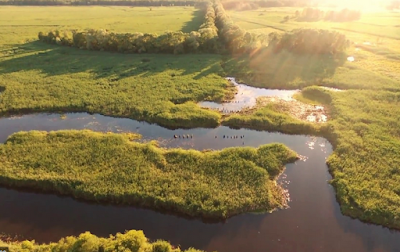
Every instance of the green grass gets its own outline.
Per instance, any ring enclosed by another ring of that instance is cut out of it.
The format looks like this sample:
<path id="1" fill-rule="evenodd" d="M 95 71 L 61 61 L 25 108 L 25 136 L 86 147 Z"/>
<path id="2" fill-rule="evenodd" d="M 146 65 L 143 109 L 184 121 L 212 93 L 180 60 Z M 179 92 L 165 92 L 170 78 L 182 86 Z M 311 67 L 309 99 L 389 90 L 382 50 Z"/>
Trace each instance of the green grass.
<path id="1" fill-rule="evenodd" d="M 327 55 L 300 55 L 291 53 L 284 51 L 277 53 L 271 52 L 267 49 L 251 57 L 244 55 L 233 58 L 227 57 L 223 64 L 225 71 L 230 75 L 236 76 L 243 82 L 259 87 L 274 88 L 293 89 L 316 85 L 345 89 L 371 89 L 400 90 L 400 53 L 394 52 L 390 55 L 380 52 L 370 52 L 362 49 L 357 51 L 353 46 L 344 54 L 335 56 Z M 355 58 L 355 62 L 349 62 L 346 58 L 351 55 Z"/>
<path id="2" fill-rule="evenodd" d="M 300 88 L 313 85 L 321 85 L 345 89 L 374 89 L 399 90 L 400 85 L 400 30 L 396 27 L 400 14 L 391 12 L 364 13 L 359 21 L 353 22 L 298 22 L 292 19 L 285 23 L 281 22 L 286 15 L 293 15 L 298 8 L 271 8 L 246 11 L 228 11 L 232 19 L 243 28 L 256 33 L 267 33 L 274 32 L 281 33 L 295 29 L 302 28 L 331 29 L 344 33 L 353 44 L 344 55 L 334 57 L 330 56 L 298 55 L 282 52 L 276 55 L 266 50 L 251 57 L 241 56 L 234 60 L 226 59 L 226 71 L 232 75 L 238 70 L 238 76 L 243 81 L 259 87 L 282 88 L 288 89 L 293 88 Z M 346 61 L 347 56 L 354 56 L 355 62 Z"/>
<path id="3" fill-rule="evenodd" d="M 13 134 L 5 143 L 0 145 L 0 183 L 7 186 L 28 188 L 68 195 L 81 199 L 126 204 L 132 204 L 155 209 L 171 211 L 178 214 L 207 219 L 224 219 L 240 213 L 257 210 L 272 210 L 285 204 L 281 188 L 273 181 L 282 171 L 286 163 L 296 161 L 297 155 L 282 144 L 267 144 L 256 149 L 251 147 L 237 148 L 228 148 L 221 151 L 202 152 L 193 150 L 171 149 L 160 149 L 156 142 L 140 143 L 129 141 L 136 136 L 126 135 L 97 133 L 90 131 L 63 131 L 49 132 L 32 131 Z"/>
<path id="4" fill-rule="evenodd" d="M 202 12 L 191 7 L 157 7 L 152 10 L 142 7 L 102 7 L 98 6 L 84 7 L 22 7 L 8 6 L 0 9 L 0 18 L 5 24 L 0 31 L 0 114 L 21 113 L 45 111 L 83 111 L 144 120 L 168 127 L 212 127 L 218 124 L 220 117 L 218 113 L 200 108 L 196 103 L 203 100 L 221 100 L 233 92 L 225 90 L 229 83 L 220 76 L 223 71 L 220 65 L 220 55 L 184 55 L 180 56 L 162 55 L 123 55 L 99 52 L 85 52 L 80 50 L 26 41 L 36 40 L 38 32 L 52 25 L 63 25 L 55 28 L 75 29 L 82 28 L 109 28 L 116 32 L 133 31 L 151 32 L 164 31 L 171 23 L 176 30 L 184 28 L 188 31 L 197 30 L 204 18 Z"/>
<path id="5" fill-rule="evenodd" d="M 0 37 L 1 43 L 15 43 L 14 36 L 20 37 L 16 41 L 24 41 L 24 39 L 36 38 L 39 31 L 59 30 L 76 29 L 80 30 L 87 29 L 107 29 L 114 32 L 121 33 L 136 32 L 161 34 L 168 30 L 188 32 L 198 29 L 204 18 L 202 12 L 192 7 L 150 7 L 139 7 L 98 6 L 37 6 L 33 7 L 11 6 L 2 6 L 0 9 L 0 20 L 1 28 Z"/>
<path id="6" fill-rule="evenodd" d="M 220 55 L 214 55 L 131 55 L 115 54 L 103 52 L 93 52 L 47 45 L 38 42 L 34 42 L 23 46 L 19 46 L 19 51 L 11 56 L 3 56 L 0 60 L 0 86 L 5 91 L 0 94 L 0 114 L 41 111 L 84 111 L 115 116 L 127 117 L 157 123 L 164 126 L 175 127 L 216 126 L 220 118 L 220 113 L 199 108 L 196 103 L 203 100 L 221 100 L 232 91 L 227 90 L 228 82 L 220 76 L 223 71 L 220 65 Z"/>
<path id="7" fill-rule="evenodd" d="M 331 106 L 333 120 L 329 123 L 334 127 L 333 133 L 337 139 L 334 153 L 328 158 L 328 164 L 334 177 L 332 182 L 337 191 L 337 198 L 341 204 L 341 208 L 344 213 L 353 217 L 394 228 L 400 228 L 400 171 L 398 165 L 400 161 L 399 157 L 400 149 L 400 93 L 381 91 L 352 91 L 331 93 L 333 98 Z"/>
<path id="8" fill-rule="evenodd" d="M 293 29 L 300 28 L 335 29 L 339 31 L 348 30 L 348 34 L 345 32 L 347 36 L 357 36 L 353 33 L 369 34 L 384 38 L 389 38 L 400 39 L 400 30 L 396 27 L 399 17 L 400 19 L 400 13 L 388 12 L 363 13 L 360 20 L 353 22 L 327 22 L 323 21 L 313 22 L 298 22 L 291 18 L 287 23 L 282 23 L 282 21 L 285 16 L 289 16 L 293 17 L 296 10 L 302 11 L 302 8 L 285 7 L 283 8 L 263 8 L 255 10 L 241 11 L 228 11 L 228 13 L 236 24 L 240 25 L 242 29 L 249 30 L 267 28 L 274 28 L 276 32 L 289 31 Z"/>
<path id="9" fill-rule="evenodd" d="M 151 242 L 147 239 L 142 231 L 131 230 L 124 233 L 125 234 L 118 233 L 114 236 L 110 236 L 109 238 L 101 238 L 94 235 L 89 232 L 82 233 L 78 237 L 70 236 L 63 238 L 58 243 L 43 244 L 39 245 L 32 241 L 24 241 L 16 243 L 8 243 L 0 241 L 0 246 L 4 246 L 8 247 L 10 252 L 31 252 L 35 251 L 46 252 L 84 251 L 93 251 L 116 252 L 122 251 L 143 252 L 200 252 L 202 251 L 191 248 L 183 251 L 178 247 L 174 247 L 169 243 L 165 241 L 159 240 Z"/>

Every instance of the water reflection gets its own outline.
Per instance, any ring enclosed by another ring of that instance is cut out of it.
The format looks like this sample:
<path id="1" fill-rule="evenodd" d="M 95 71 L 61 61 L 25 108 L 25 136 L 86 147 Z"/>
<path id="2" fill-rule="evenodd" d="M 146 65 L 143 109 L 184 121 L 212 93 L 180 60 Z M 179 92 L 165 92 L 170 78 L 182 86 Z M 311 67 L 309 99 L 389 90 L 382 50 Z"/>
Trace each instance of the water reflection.
<path id="1" fill-rule="evenodd" d="M 292 96 L 300 90 L 285 90 L 271 89 L 259 88 L 248 86 L 244 84 L 238 84 L 234 78 L 226 78 L 230 80 L 237 89 L 234 99 L 220 103 L 206 101 L 198 103 L 202 107 L 214 109 L 226 114 L 233 113 L 241 110 L 245 108 L 250 108 L 256 105 L 256 101 L 258 97 L 266 96 L 271 97 L 277 97 L 283 100 L 288 101 L 293 100 Z"/>
<path id="2" fill-rule="evenodd" d="M 64 236 L 78 234 L 88 230 L 97 235 L 103 236 L 131 229 L 142 229 L 150 239 L 165 239 L 184 248 L 191 246 L 209 251 L 217 250 L 221 252 L 264 251 L 325 251 L 357 252 L 400 251 L 400 233 L 378 226 L 365 224 L 342 215 L 335 199 L 333 188 L 326 182 L 330 179 L 325 162 L 326 157 L 331 153 L 332 147 L 325 139 L 306 136 L 292 136 L 276 133 L 260 132 L 248 130 L 233 130 L 226 127 L 219 127 L 215 129 L 168 130 L 158 126 L 127 119 L 121 119 L 80 113 L 78 114 L 67 114 L 64 120 L 58 115 L 48 115 L 42 114 L 0 119 L 0 141 L 4 142 L 8 135 L 21 130 L 91 129 L 101 131 L 126 132 L 137 132 L 143 135 L 145 140 L 156 139 L 164 139 L 163 146 L 202 149 L 208 148 L 219 149 L 231 146 L 242 146 L 243 139 L 224 139 L 220 136 L 244 135 L 245 146 L 257 146 L 272 142 L 282 142 L 306 158 L 293 164 L 289 164 L 279 182 L 290 194 L 289 209 L 277 211 L 271 214 L 245 214 L 231 218 L 224 223 L 207 224 L 197 220 L 189 220 L 148 210 L 129 207 L 98 205 L 79 202 L 67 197 L 21 192 L 0 188 L 0 223 L 1 231 L 12 235 L 19 234 L 28 239 L 34 239 L 40 242 L 55 241 Z M 174 134 L 194 134 L 192 139 L 174 139 Z"/>

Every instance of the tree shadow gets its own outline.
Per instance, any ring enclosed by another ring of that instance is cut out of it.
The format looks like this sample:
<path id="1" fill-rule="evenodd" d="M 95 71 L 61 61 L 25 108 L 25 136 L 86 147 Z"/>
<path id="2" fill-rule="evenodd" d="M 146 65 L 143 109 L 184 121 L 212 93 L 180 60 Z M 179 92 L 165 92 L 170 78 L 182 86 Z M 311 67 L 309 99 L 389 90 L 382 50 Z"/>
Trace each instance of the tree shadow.
<path id="1" fill-rule="evenodd" d="M 219 66 L 220 58 L 218 55 L 197 54 L 195 55 L 149 54 L 129 54 L 106 52 L 81 50 L 74 48 L 46 44 L 39 41 L 18 45 L 18 50 L 14 54 L 3 57 L 0 63 L 0 74 L 4 74 L 22 71 L 36 70 L 47 76 L 51 76 L 89 72 L 93 75 L 95 79 L 108 78 L 112 81 L 116 81 L 133 76 L 140 77 L 147 77 L 159 74 L 167 71 L 171 77 L 183 75 L 194 75 L 194 79 L 199 79 L 213 73 L 222 72 Z"/>
<path id="2" fill-rule="evenodd" d="M 323 80 L 333 76 L 337 68 L 345 63 L 346 59 L 346 55 L 342 54 L 332 55 L 294 54 L 284 50 L 276 54 L 270 50 L 265 50 L 250 56 L 244 56 L 240 55 L 224 61 L 223 66 L 226 72 L 230 75 L 237 77 L 241 81 L 245 81 L 255 86 L 271 88 L 287 89 L 300 88 L 311 85 L 317 85 L 322 84 Z"/>
<path id="3" fill-rule="evenodd" d="M 193 14 L 193 18 L 189 21 L 184 23 L 184 24 L 182 27 L 181 31 L 185 33 L 189 33 L 192 31 L 197 31 L 202 23 L 203 23 L 204 19 L 203 11 L 199 9 L 196 9 Z"/>

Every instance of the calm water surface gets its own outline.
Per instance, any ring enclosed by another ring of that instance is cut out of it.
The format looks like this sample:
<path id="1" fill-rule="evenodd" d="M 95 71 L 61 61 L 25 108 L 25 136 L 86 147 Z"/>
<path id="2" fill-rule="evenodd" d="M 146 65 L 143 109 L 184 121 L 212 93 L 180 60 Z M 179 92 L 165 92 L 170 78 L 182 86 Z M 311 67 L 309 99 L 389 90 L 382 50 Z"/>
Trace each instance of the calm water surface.
<path id="1" fill-rule="evenodd" d="M 283 186 L 288 189 L 291 197 L 290 208 L 269 214 L 245 214 L 234 217 L 223 223 L 207 224 L 197 220 L 189 220 L 148 210 L 129 207 L 98 205 L 79 202 L 67 197 L 23 192 L 0 188 L 0 231 L 12 235 L 17 234 L 26 239 L 34 239 L 39 242 L 56 241 L 63 236 L 76 235 L 88 230 L 97 235 L 104 236 L 131 229 L 142 229 L 150 239 L 165 239 L 184 248 L 191 246 L 209 251 L 232 252 L 294 251 L 357 252 L 400 251 L 400 233 L 378 226 L 365 224 L 342 215 L 336 202 L 333 189 L 327 182 L 331 178 L 324 160 L 333 149 L 325 139 L 305 136 L 292 136 L 276 133 L 260 132 L 248 130 L 235 130 L 224 127 L 213 129 L 169 130 L 157 126 L 128 119 L 123 119 L 78 113 L 67 115 L 67 119 L 62 120 L 59 115 L 50 115 L 42 114 L 0 119 L 0 141 L 4 142 L 9 135 L 17 131 L 28 130 L 89 129 L 98 131 L 137 132 L 143 135 L 145 139 L 159 139 L 164 146 L 201 149 L 209 148 L 220 149 L 231 146 L 257 146 L 273 142 L 282 142 L 300 154 L 307 157 L 307 161 L 299 161 L 294 164 L 289 164 L 281 179 Z M 193 134 L 193 139 L 173 139 L 174 134 Z M 223 139 L 222 135 L 245 135 L 244 139 Z"/>
<path id="2" fill-rule="evenodd" d="M 255 106 L 258 97 L 266 96 L 269 97 L 277 97 L 281 99 L 288 100 L 293 100 L 292 96 L 300 90 L 287 90 L 269 89 L 253 87 L 244 84 L 240 84 L 236 82 L 235 78 L 230 77 L 226 78 L 236 87 L 237 91 L 234 97 L 231 101 L 222 103 L 218 103 L 207 101 L 199 102 L 199 106 L 209 108 L 223 112 L 228 114 L 245 108 L 249 108 Z"/>

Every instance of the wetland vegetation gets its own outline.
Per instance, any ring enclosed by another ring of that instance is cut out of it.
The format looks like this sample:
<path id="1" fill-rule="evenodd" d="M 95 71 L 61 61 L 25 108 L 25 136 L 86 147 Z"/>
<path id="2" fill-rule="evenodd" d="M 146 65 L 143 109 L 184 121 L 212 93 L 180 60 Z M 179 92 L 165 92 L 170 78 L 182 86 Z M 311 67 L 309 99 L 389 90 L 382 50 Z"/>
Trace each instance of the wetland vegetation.
<path id="1" fill-rule="evenodd" d="M 115 236 L 111 235 L 107 238 L 101 238 L 94 235 L 89 232 L 82 233 L 78 237 L 70 236 L 63 238 L 56 243 L 44 244 L 37 244 L 33 241 L 13 242 L 4 242 L 0 241 L 0 246 L 7 246 L 9 252 L 29 252 L 33 251 L 42 252 L 54 252 L 77 251 L 93 251 L 116 252 L 124 252 L 128 251 L 137 252 L 203 252 L 192 248 L 186 250 L 182 250 L 178 247 L 174 247 L 166 241 L 158 240 L 154 242 L 150 242 L 146 237 L 142 231 L 131 230 L 124 233 L 117 233 Z"/>
<path id="2" fill-rule="evenodd" d="M 48 27 L 45 21 L 22 15 L 26 11 L 14 6 L 0 9 L 0 19 L 4 21 L 19 13 L 27 19 L 13 19 L 14 24 L 4 26 L 0 32 L 0 112 L 3 116 L 18 113 L 60 111 L 84 111 L 143 120 L 168 127 L 215 127 L 221 123 L 236 128 L 242 127 L 296 134 L 323 135 L 333 144 L 334 152 L 327 161 L 333 177 L 332 183 L 344 214 L 369 222 L 400 229 L 400 173 L 398 168 L 400 148 L 400 54 L 398 24 L 400 13 L 381 11 L 363 13 L 352 22 L 331 22 L 327 20 L 298 20 L 292 17 L 303 8 L 293 7 L 282 8 L 258 6 L 249 10 L 224 9 L 225 5 L 215 0 L 204 13 L 191 8 L 172 8 L 171 16 L 182 11 L 182 20 L 175 20 L 170 28 L 180 35 L 164 41 L 169 47 L 163 51 L 145 51 L 174 53 L 177 48 L 188 48 L 188 39 L 200 48 L 203 44 L 198 41 L 202 23 L 207 31 L 213 50 L 184 51 L 186 55 L 144 54 L 128 55 L 94 51 L 86 51 L 33 41 L 45 25 L 51 30 L 88 29 L 86 21 L 79 21 Z M 110 135 L 94 138 L 94 133 L 84 132 L 80 139 L 69 143 L 73 146 L 93 143 L 94 151 L 109 150 L 93 139 L 119 139 L 121 151 L 114 150 L 116 154 L 111 158 L 122 158 L 129 146 L 136 146 L 137 151 L 145 149 L 147 154 L 135 154 L 143 160 L 137 167 L 146 167 L 147 156 L 158 158 L 146 172 L 160 171 L 166 167 L 180 170 L 174 172 L 172 177 L 183 179 L 182 167 L 208 170 L 208 165 L 197 167 L 197 163 L 207 162 L 229 168 L 233 165 L 243 168 L 236 171 L 257 170 L 254 174 L 245 174 L 250 181 L 255 179 L 261 183 L 242 184 L 233 174 L 230 182 L 235 181 L 249 192 L 249 197 L 235 203 L 225 193 L 239 193 L 232 185 L 218 184 L 222 189 L 215 192 L 197 177 L 190 180 L 195 191 L 187 196 L 178 191 L 177 205 L 171 205 L 165 195 L 169 188 L 148 186 L 143 202 L 172 209 L 179 209 L 186 214 L 201 215 L 208 211 L 213 216 L 227 217 L 236 212 L 227 209 L 242 209 L 238 212 L 256 209 L 247 200 L 252 199 L 267 206 L 266 200 L 275 207 L 280 205 L 278 189 L 270 178 L 277 176 L 279 169 L 272 173 L 251 161 L 259 150 L 245 148 L 229 149 L 217 153 L 159 149 L 156 145 L 123 142 L 123 137 Z M 12 139 L 20 137 L 21 146 L 15 145 L 14 153 L 24 152 L 24 148 L 36 146 L 32 160 L 17 154 L 13 160 L 1 164 L 1 172 L 14 179 L 15 185 L 31 181 L 30 187 L 40 185 L 34 181 L 42 176 L 52 182 L 41 183 L 53 189 L 59 184 L 58 192 L 65 190 L 71 192 L 81 187 L 80 196 L 95 195 L 104 198 L 108 189 L 107 185 L 97 188 L 90 188 L 90 183 L 100 182 L 77 180 L 73 183 L 62 176 L 77 179 L 64 161 L 51 160 L 54 142 L 46 140 L 51 134 L 34 132 L 13 135 L 6 145 L 2 146 L 2 153 L 7 150 L 5 146 L 13 146 Z M 321 104 L 329 110 L 329 121 L 321 125 L 299 120 L 290 115 L 282 104 L 260 103 L 252 110 L 227 116 L 212 110 L 200 108 L 197 103 L 204 100 L 221 102 L 233 98 L 234 91 L 226 80 L 225 76 L 233 76 L 250 85 L 264 88 L 303 89 L 297 99 L 314 104 Z M 108 29 L 136 41 L 127 43 L 137 49 L 138 38 L 125 34 L 139 32 L 161 32 L 157 29 L 129 27 L 128 16 L 125 23 L 117 25 L 111 18 L 88 28 L 95 29 Z M 225 205 L 216 206 L 207 201 L 195 205 L 202 190 L 222 199 Z M 34 166 L 50 168 L 53 161 L 57 163 L 61 178 L 54 171 L 36 170 Z M 41 164 L 34 158 L 45 153 L 49 163 Z M 215 159 L 224 155 L 237 159 L 237 163 Z M 16 174 L 14 163 L 30 172 Z M 329 91 L 316 86 L 339 88 L 345 92 Z M 53 33 L 50 41 L 67 41 Z M 191 164 L 186 167 L 178 157 L 186 157 Z M 114 199 L 118 202 L 127 201 L 123 193 Z M 88 39 L 94 33 L 82 33 L 88 46 Z M 155 22 L 174 19 L 168 14 Z M 144 17 L 153 15 L 154 10 L 148 10 L 147 14 L 140 13 Z M 265 192 L 270 198 L 261 200 L 261 192 Z M 118 179 L 123 173 L 113 173 L 114 179 Z M 168 175 L 157 178 L 157 183 L 166 179 Z M 59 149 L 59 159 L 67 154 Z M 215 172 L 220 175 L 228 170 L 221 169 Z M 114 183 L 112 177 L 107 177 L 107 182 Z M 99 159 L 98 169 L 105 163 Z M 201 21 L 195 16 L 206 15 Z M 27 137 L 35 138 L 33 142 L 27 141 Z M 306 42 L 311 35 L 313 43 Z M 287 161 L 280 160 L 280 167 Z M 123 189 L 112 186 L 118 192 Z"/>
<path id="3" fill-rule="evenodd" d="M 89 131 L 57 131 L 48 133 L 33 131 L 17 133 L 9 137 L 5 144 L 0 145 L 0 158 L 2 165 L 0 183 L 7 186 L 37 189 L 47 192 L 55 192 L 87 200 L 137 205 L 150 208 L 169 211 L 193 217 L 200 217 L 206 219 L 224 219 L 240 213 L 257 210 L 269 211 L 285 205 L 285 199 L 282 199 L 282 189 L 273 181 L 282 171 L 286 163 L 293 162 L 297 159 L 297 155 L 282 144 L 261 145 L 258 149 L 248 147 L 238 148 L 228 148 L 221 151 L 200 152 L 192 150 L 170 149 L 160 149 L 155 142 L 144 143 L 130 142 L 136 135 L 125 135 L 97 133 Z"/>

